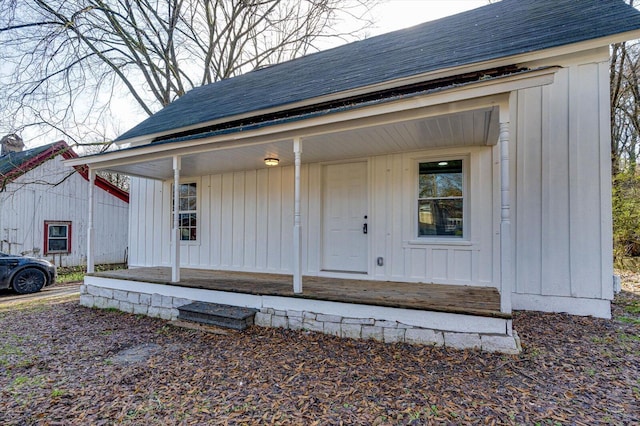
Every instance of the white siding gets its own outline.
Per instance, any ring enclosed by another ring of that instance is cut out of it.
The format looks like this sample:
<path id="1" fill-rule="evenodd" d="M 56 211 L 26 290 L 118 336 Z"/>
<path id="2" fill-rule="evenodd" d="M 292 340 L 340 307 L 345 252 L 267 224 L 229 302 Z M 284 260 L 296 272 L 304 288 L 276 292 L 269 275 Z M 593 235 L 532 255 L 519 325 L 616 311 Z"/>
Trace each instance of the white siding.
<path id="1" fill-rule="evenodd" d="M 71 253 L 67 255 L 53 255 L 45 256 L 60 266 L 72 266 L 86 264 L 86 253 L 88 205 L 88 182 L 80 175 L 62 164 L 61 156 L 56 156 L 12 182 L 0 196 L 0 240 L 4 240 L 3 249 L 8 252 L 8 241 L 12 243 L 11 252 L 15 254 L 24 253 L 43 255 L 44 249 L 44 221 L 72 221 Z M 96 263 L 119 263 L 124 262 L 128 236 L 128 204 L 97 187 L 94 192 L 95 200 L 95 211 L 94 225 L 96 237 L 95 256 Z"/>
<path id="2" fill-rule="evenodd" d="M 612 299 L 610 167 L 608 156 L 608 69 L 606 60 L 597 55 L 594 61 L 581 64 L 563 64 L 552 85 L 512 93 L 510 160 L 514 290 L 519 306 L 541 310 L 548 301 L 561 301 L 552 306 L 568 305 L 572 299 Z M 369 169 L 369 273 L 362 278 L 500 287 L 500 200 L 498 147 L 462 147 L 380 155 L 357 159 L 367 161 Z M 274 168 L 199 177 L 199 242 L 182 245 L 182 264 L 189 267 L 291 273 L 293 214 L 293 167 Z M 452 156 L 465 158 L 467 176 L 465 241 L 427 241 L 416 238 L 416 193 L 418 161 Z M 132 179 L 131 264 L 142 266 L 169 265 L 170 184 Z M 302 243 L 303 274 L 321 276 L 321 197 L 322 163 L 303 164 L 301 180 Z M 383 258 L 383 266 L 376 265 L 379 257 Z"/>
<path id="3" fill-rule="evenodd" d="M 498 286 L 492 267 L 497 248 L 492 236 L 497 226 L 497 201 L 493 184 L 495 147 L 474 147 L 378 156 L 368 159 L 370 177 L 369 244 L 369 279 L 448 283 L 452 284 Z M 187 267 L 285 273 L 292 273 L 293 206 L 294 178 L 292 166 L 198 177 L 198 241 L 181 243 L 181 264 Z M 416 224 L 418 161 L 452 156 L 466 158 L 469 175 L 467 193 L 469 232 L 465 241 L 448 244 L 442 240 L 428 243 L 425 239 L 418 241 Z M 133 178 L 131 186 L 131 266 L 169 265 L 170 234 L 168 217 L 171 207 L 170 183 Z M 303 274 L 321 275 L 321 180 L 321 164 L 304 164 L 302 170 Z M 384 266 L 376 266 L 377 257 L 383 257 Z M 158 209 L 158 199 L 163 207 Z M 161 242 L 155 241 L 160 234 Z"/>
<path id="4" fill-rule="evenodd" d="M 518 117 L 512 153 L 515 171 L 513 184 L 515 189 L 513 223 L 515 246 L 515 292 L 521 294 L 612 299 L 610 180 L 608 152 L 608 70 L 606 62 L 573 65 L 558 72 L 554 85 L 520 91 L 517 96 L 517 103 L 512 108 L 512 119 Z"/>

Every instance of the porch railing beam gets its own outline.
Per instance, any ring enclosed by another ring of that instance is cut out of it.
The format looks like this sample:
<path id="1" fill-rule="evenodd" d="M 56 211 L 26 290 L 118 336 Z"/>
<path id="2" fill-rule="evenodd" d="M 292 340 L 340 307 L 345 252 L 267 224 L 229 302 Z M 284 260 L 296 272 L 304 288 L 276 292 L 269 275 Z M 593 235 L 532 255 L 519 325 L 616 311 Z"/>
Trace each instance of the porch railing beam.
<path id="1" fill-rule="evenodd" d="M 94 246 L 95 242 L 94 227 L 94 194 L 96 171 L 89 167 L 88 175 L 89 175 L 88 204 L 88 218 L 87 241 L 87 273 L 94 273 L 95 269 Z"/>
<path id="2" fill-rule="evenodd" d="M 510 135 L 509 106 L 507 102 L 507 106 L 501 106 L 499 142 L 500 146 L 500 170 L 501 210 L 500 233 L 500 249 L 501 303 L 501 312 L 506 313 L 511 313 L 512 309 L 512 293 L 513 289 L 512 272 L 512 249 L 511 232 L 510 209 L 510 164 L 509 149 Z"/>
<path id="3" fill-rule="evenodd" d="M 301 254 L 301 210 L 300 191 L 301 181 L 301 160 L 302 146 L 300 138 L 295 138 L 293 142 L 294 155 L 295 159 L 295 167 L 294 174 L 295 178 L 294 187 L 294 218 L 293 241 L 293 267 L 294 271 L 293 278 L 293 289 L 294 293 L 302 293 Z"/>
<path id="4" fill-rule="evenodd" d="M 180 246 L 179 223 L 179 188 L 180 180 L 181 160 L 181 156 L 173 156 L 173 170 L 174 174 L 173 191 L 173 212 L 172 247 L 172 282 L 176 283 L 180 281 Z"/>

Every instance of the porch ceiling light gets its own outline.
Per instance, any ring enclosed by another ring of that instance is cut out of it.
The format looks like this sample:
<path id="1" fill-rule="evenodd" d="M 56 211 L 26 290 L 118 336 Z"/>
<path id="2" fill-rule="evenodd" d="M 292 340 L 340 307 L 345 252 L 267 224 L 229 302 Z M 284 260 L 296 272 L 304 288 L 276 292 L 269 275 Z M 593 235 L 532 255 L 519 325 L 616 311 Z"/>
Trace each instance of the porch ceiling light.
<path id="1" fill-rule="evenodd" d="M 279 163 L 279 159 L 277 158 L 270 157 L 264 159 L 264 162 L 266 166 L 277 166 Z"/>

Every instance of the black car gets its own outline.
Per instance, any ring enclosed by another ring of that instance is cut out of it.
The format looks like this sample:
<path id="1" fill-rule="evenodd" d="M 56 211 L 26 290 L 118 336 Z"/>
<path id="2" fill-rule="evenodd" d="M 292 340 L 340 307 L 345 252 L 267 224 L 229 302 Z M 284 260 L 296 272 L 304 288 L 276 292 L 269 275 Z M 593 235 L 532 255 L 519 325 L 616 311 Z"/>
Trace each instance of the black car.
<path id="1" fill-rule="evenodd" d="M 56 278 L 56 266 L 46 260 L 23 256 L 6 254 L 0 252 L 0 289 L 13 289 L 16 293 L 23 294 L 38 292 L 45 286 L 53 284 Z"/>

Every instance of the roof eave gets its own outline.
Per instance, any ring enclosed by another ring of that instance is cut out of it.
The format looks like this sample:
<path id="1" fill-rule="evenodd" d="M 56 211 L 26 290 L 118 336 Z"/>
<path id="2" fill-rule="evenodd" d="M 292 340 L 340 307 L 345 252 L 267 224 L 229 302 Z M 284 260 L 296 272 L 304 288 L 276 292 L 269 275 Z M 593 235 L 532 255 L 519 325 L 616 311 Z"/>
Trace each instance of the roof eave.
<path id="1" fill-rule="evenodd" d="M 227 142 L 236 144 L 243 139 L 260 138 L 281 138 L 283 134 L 288 134 L 292 132 L 303 133 L 303 129 L 312 127 L 314 128 L 352 120 L 360 119 L 370 114 L 370 108 L 364 107 L 336 114 L 329 114 L 316 117 L 311 120 L 299 120 L 280 125 L 267 126 L 252 130 L 198 138 L 179 142 L 168 141 L 164 143 L 138 146 L 118 151 L 114 151 L 65 161 L 65 165 L 70 166 L 85 164 L 101 169 L 106 169 L 113 164 L 123 161 L 129 161 L 129 157 L 159 156 L 182 155 L 175 150 L 185 151 L 207 145 Z M 464 99 L 471 100 L 480 97 L 505 93 L 523 88 L 553 83 L 553 77 L 560 67 L 548 67 L 544 69 L 529 71 L 515 75 L 480 81 L 462 86 L 448 88 L 432 94 L 382 103 L 371 107 L 380 109 L 383 113 L 396 112 L 416 108 L 421 108 L 451 102 L 457 102 Z"/>
<path id="2" fill-rule="evenodd" d="M 161 132 L 115 141 L 119 145 L 128 144 L 133 147 L 150 143 L 155 139 L 177 133 L 187 132 L 228 122 L 271 114 L 351 97 L 364 95 L 379 91 L 391 89 L 436 79 L 508 65 L 537 61 L 594 49 L 633 39 L 640 38 L 640 29 L 576 43 L 568 44 L 547 49 L 513 55 L 429 72 L 392 80 L 381 83 L 319 97 L 311 98 L 298 102 L 236 115 L 173 129 L 169 131 Z"/>

